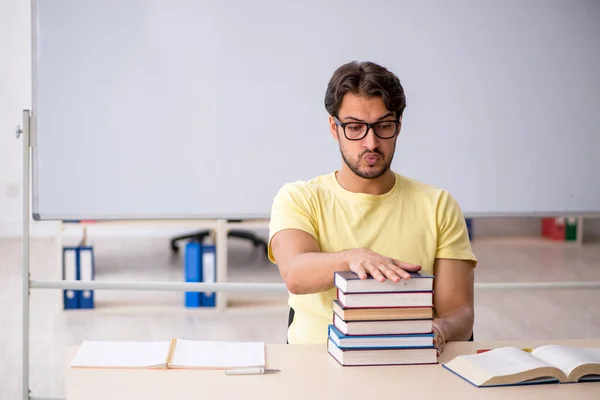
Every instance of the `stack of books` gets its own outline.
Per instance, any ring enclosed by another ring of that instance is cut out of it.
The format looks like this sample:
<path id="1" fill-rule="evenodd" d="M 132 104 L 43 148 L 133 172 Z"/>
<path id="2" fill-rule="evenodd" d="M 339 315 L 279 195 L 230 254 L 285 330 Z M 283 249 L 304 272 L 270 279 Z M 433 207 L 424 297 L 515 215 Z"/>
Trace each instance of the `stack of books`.
<path id="1" fill-rule="evenodd" d="M 437 352 L 433 342 L 433 276 L 419 273 L 411 273 L 411 279 L 394 282 L 388 279 L 381 283 L 370 276 L 362 281 L 354 272 L 345 271 L 335 273 L 334 281 L 337 291 L 337 299 L 333 303 L 333 320 L 329 327 L 327 349 L 329 354 L 343 366 L 437 364 Z"/>

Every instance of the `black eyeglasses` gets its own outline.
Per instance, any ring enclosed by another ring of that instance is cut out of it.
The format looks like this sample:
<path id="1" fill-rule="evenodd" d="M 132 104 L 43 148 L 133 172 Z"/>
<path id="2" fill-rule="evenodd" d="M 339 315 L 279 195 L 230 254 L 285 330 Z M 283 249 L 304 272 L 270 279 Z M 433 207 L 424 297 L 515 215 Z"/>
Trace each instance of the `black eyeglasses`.
<path id="1" fill-rule="evenodd" d="M 390 139 L 397 135 L 400 122 L 392 120 L 380 121 L 374 123 L 358 122 L 351 122 L 343 123 L 336 117 L 334 117 L 335 123 L 339 126 L 343 128 L 344 134 L 347 139 L 355 141 L 363 139 L 368 133 L 369 129 L 372 129 L 376 136 L 382 139 Z"/>

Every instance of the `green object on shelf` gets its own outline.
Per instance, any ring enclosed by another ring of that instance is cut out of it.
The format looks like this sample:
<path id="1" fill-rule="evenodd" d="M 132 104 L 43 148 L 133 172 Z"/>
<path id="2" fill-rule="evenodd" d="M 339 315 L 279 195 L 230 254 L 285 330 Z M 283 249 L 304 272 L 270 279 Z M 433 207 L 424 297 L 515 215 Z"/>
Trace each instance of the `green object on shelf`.
<path id="1" fill-rule="evenodd" d="M 570 241 L 578 240 L 577 239 L 577 225 L 578 219 L 573 217 L 571 217 L 566 219 L 565 230 L 565 240 Z"/>

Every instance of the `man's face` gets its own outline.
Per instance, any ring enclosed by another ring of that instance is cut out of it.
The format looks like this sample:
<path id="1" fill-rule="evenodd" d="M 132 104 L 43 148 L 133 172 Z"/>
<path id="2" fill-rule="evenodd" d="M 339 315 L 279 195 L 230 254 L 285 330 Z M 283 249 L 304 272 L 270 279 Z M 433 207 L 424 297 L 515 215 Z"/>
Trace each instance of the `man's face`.
<path id="1" fill-rule="evenodd" d="M 397 137 L 397 134 L 388 139 L 383 139 L 377 136 L 371 127 L 365 137 L 359 140 L 350 140 L 345 137 L 343 128 L 337 125 L 334 117 L 330 116 L 330 129 L 334 139 L 338 140 L 341 154 L 345 163 L 354 174 L 365 179 L 374 179 L 380 177 L 389 170 L 393 159 Z M 396 117 L 395 113 L 388 111 L 380 97 L 365 98 L 361 96 L 349 93 L 344 96 L 338 115 L 341 123 L 358 122 L 374 123 L 380 121 L 394 121 Z M 350 127 L 346 127 L 347 134 L 351 137 Z"/>

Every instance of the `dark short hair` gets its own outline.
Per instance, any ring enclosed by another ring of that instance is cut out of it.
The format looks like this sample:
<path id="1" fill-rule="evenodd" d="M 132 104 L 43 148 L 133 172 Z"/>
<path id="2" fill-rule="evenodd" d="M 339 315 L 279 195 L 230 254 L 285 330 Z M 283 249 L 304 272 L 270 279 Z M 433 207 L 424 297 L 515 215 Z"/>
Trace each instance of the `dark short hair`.
<path id="1" fill-rule="evenodd" d="M 331 78 L 327 87 L 324 102 L 327 112 L 331 115 L 337 117 L 344 95 L 349 92 L 355 94 L 370 97 L 376 96 L 381 97 L 387 109 L 392 112 L 396 112 L 396 116 L 399 120 L 406 106 L 406 101 L 403 88 L 397 76 L 384 67 L 372 62 L 360 62 L 354 61 L 341 66 L 336 70 Z"/>

